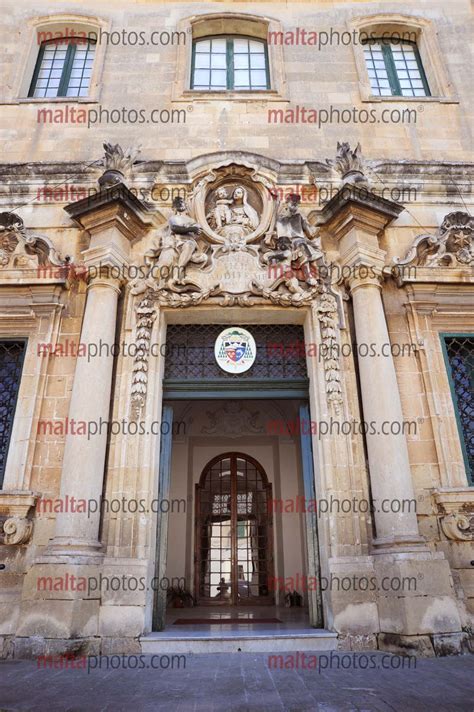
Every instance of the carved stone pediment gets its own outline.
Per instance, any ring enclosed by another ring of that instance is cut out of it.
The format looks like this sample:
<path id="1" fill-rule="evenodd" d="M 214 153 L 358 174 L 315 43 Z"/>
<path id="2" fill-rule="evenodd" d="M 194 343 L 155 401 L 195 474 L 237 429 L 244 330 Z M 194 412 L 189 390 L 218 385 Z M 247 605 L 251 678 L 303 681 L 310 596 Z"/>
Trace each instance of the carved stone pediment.
<path id="1" fill-rule="evenodd" d="M 51 265 L 56 266 L 63 266 L 63 262 L 51 242 L 47 237 L 27 232 L 22 219 L 14 213 L 3 211 L 0 215 L 0 269 L 15 270 L 36 270 L 41 266 Z"/>
<path id="2" fill-rule="evenodd" d="M 464 212 L 458 211 L 449 214 L 445 217 L 436 235 L 421 235 L 416 238 L 404 259 L 397 258 L 394 261 L 394 273 L 402 266 L 415 266 L 425 268 L 474 266 L 474 218 Z"/>
<path id="3" fill-rule="evenodd" d="M 300 204 L 301 196 L 290 194 L 282 206 L 275 198 L 275 187 L 265 175 L 260 175 L 256 167 L 230 163 L 198 177 L 188 200 L 176 196 L 167 224 L 154 231 L 151 244 L 144 254 L 145 274 L 130 285 L 132 295 L 138 298 L 135 304 L 137 319 L 136 336 L 137 352 L 134 362 L 132 390 L 132 413 L 138 417 L 146 402 L 151 334 L 158 307 L 187 308 L 205 303 L 217 307 L 267 305 L 298 307 L 305 305 L 315 307 L 324 345 L 333 345 L 337 337 L 338 323 L 337 296 L 331 290 L 329 265 L 322 250 L 317 228 L 310 223 Z M 342 400 L 338 358 L 331 347 L 325 366 L 328 401 L 337 411 Z"/>
<path id="4" fill-rule="evenodd" d="M 148 269 L 147 276 L 132 283 L 132 295 L 146 294 L 154 301 L 166 306 L 185 307 L 210 301 L 222 306 L 249 306 L 256 303 L 271 303 L 289 307 L 307 304 L 327 289 L 327 268 L 320 277 L 319 266 L 327 267 L 321 247 L 317 228 L 311 226 L 299 206 L 300 196 L 290 195 L 283 206 L 275 198 L 275 186 L 254 166 L 230 164 L 219 167 L 198 178 L 187 200 L 179 197 L 173 201 L 173 212 L 168 219 L 168 223 L 155 231 L 150 249 L 145 253 L 145 263 Z"/>

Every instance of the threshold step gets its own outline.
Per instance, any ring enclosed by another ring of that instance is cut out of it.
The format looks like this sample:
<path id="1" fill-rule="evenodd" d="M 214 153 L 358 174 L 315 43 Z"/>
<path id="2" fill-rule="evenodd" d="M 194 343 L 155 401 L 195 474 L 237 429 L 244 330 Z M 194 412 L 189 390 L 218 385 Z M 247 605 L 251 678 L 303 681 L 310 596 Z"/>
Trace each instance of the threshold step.
<path id="1" fill-rule="evenodd" d="M 169 630 L 161 632 L 154 632 L 140 638 L 141 649 L 143 654 L 152 654 L 175 653 L 186 654 L 240 652 L 266 652 L 271 653 L 282 652 L 330 650 L 337 650 L 337 633 L 321 629 L 310 629 L 306 631 L 298 630 L 290 630 L 283 632 L 256 633 L 255 631 L 235 631 L 218 634 L 214 631 L 174 632 L 170 634 Z"/>

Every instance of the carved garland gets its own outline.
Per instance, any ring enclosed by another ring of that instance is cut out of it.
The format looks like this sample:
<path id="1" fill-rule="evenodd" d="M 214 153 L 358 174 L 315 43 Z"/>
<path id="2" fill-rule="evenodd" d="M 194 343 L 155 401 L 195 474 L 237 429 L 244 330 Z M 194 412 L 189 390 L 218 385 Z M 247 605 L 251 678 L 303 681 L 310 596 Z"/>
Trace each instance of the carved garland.
<path id="1" fill-rule="evenodd" d="M 132 404 L 132 412 L 135 417 L 138 417 L 145 404 L 146 400 L 148 380 L 148 367 L 152 327 L 157 315 L 156 309 L 151 299 L 146 295 L 138 304 L 136 308 L 137 317 L 136 340 L 136 345 L 137 349 L 134 360 L 132 384 L 131 398 Z"/>
<path id="2" fill-rule="evenodd" d="M 333 405 L 336 414 L 340 414 L 341 406 L 343 401 L 339 359 L 337 345 L 338 322 L 337 305 L 336 300 L 334 296 L 328 293 L 323 293 L 317 306 L 317 313 L 321 330 L 327 397 L 328 403 Z"/>

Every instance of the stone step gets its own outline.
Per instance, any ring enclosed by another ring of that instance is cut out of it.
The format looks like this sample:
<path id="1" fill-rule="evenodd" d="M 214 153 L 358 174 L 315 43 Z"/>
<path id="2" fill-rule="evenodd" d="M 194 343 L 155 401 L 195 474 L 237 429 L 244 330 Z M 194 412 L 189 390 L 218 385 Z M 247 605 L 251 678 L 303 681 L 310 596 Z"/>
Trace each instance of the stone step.
<path id="1" fill-rule="evenodd" d="M 300 651 L 336 650 L 337 646 L 337 633 L 322 629 L 310 629 L 306 630 L 296 629 L 283 632 L 270 632 L 260 633 L 253 631 L 230 631 L 217 634 L 213 631 L 180 631 L 177 635 L 175 631 L 171 635 L 169 631 L 151 633 L 141 637 L 140 641 L 143 654 L 181 654 L 255 652 L 274 653 Z"/>

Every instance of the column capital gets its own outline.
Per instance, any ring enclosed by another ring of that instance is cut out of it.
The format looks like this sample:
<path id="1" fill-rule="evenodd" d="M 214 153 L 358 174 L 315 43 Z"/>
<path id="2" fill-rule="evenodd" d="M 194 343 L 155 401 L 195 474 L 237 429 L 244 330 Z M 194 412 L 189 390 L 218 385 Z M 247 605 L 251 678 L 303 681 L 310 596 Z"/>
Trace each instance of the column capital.
<path id="1" fill-rule="evenodd" d="M 141 238 L 151 226 L 152 222 L 148 209 L 145 204 L 136 197 L 124 183 L 117 184 L 99 191 L 93 196 L 69 204 L 64 208 L 73 220 L 90 233 L 92 242 L 96 234 L 105 232 L 111 228 L 115 228 L 131 243 Z"/>
<path id="2" fill-rule="evenodd" d="M 350 231 L 355 228 L 363 231 L 368 235 L 378 237 L 389 223 L 395 219 L 405 209 L 402 205 L 378 196 L 367 188 L 353 185 L 345 185 L 338 192 L 324 207 L 321 214 L 325 229 L 331 232 L 332 236 L 339 241 Z"/>
<path id="3" fill-rule="evenodd" d="M 127 281 L 127 269 L 129 265 L 129 261 L 128 257 L 122 250 L 122 245 L 118 246 L 112 242 L 94 247 L 90 247 L 82 252 L 83 257 L 89 279 L 89 285 L 97 283 L 99 281 L 111 281 L 119 287 Z"/>
<path id="4" fill-rule="evenodd" d="M 324 222 L 324 230 L 334 239 L 338 242 L 341 262 L 343 266 L 350 266 L 358 279 L 362 266 L 367 266 L 373 273 L 381 275 L 385 264 L 386 252 L 380 248 L 379 240 L 386 226 L 402 212 L 403 206 L 380 197 L 371 192 L 366 188 L 346 185 L 326 204 L 322 211 L 322 218 Z"/>

